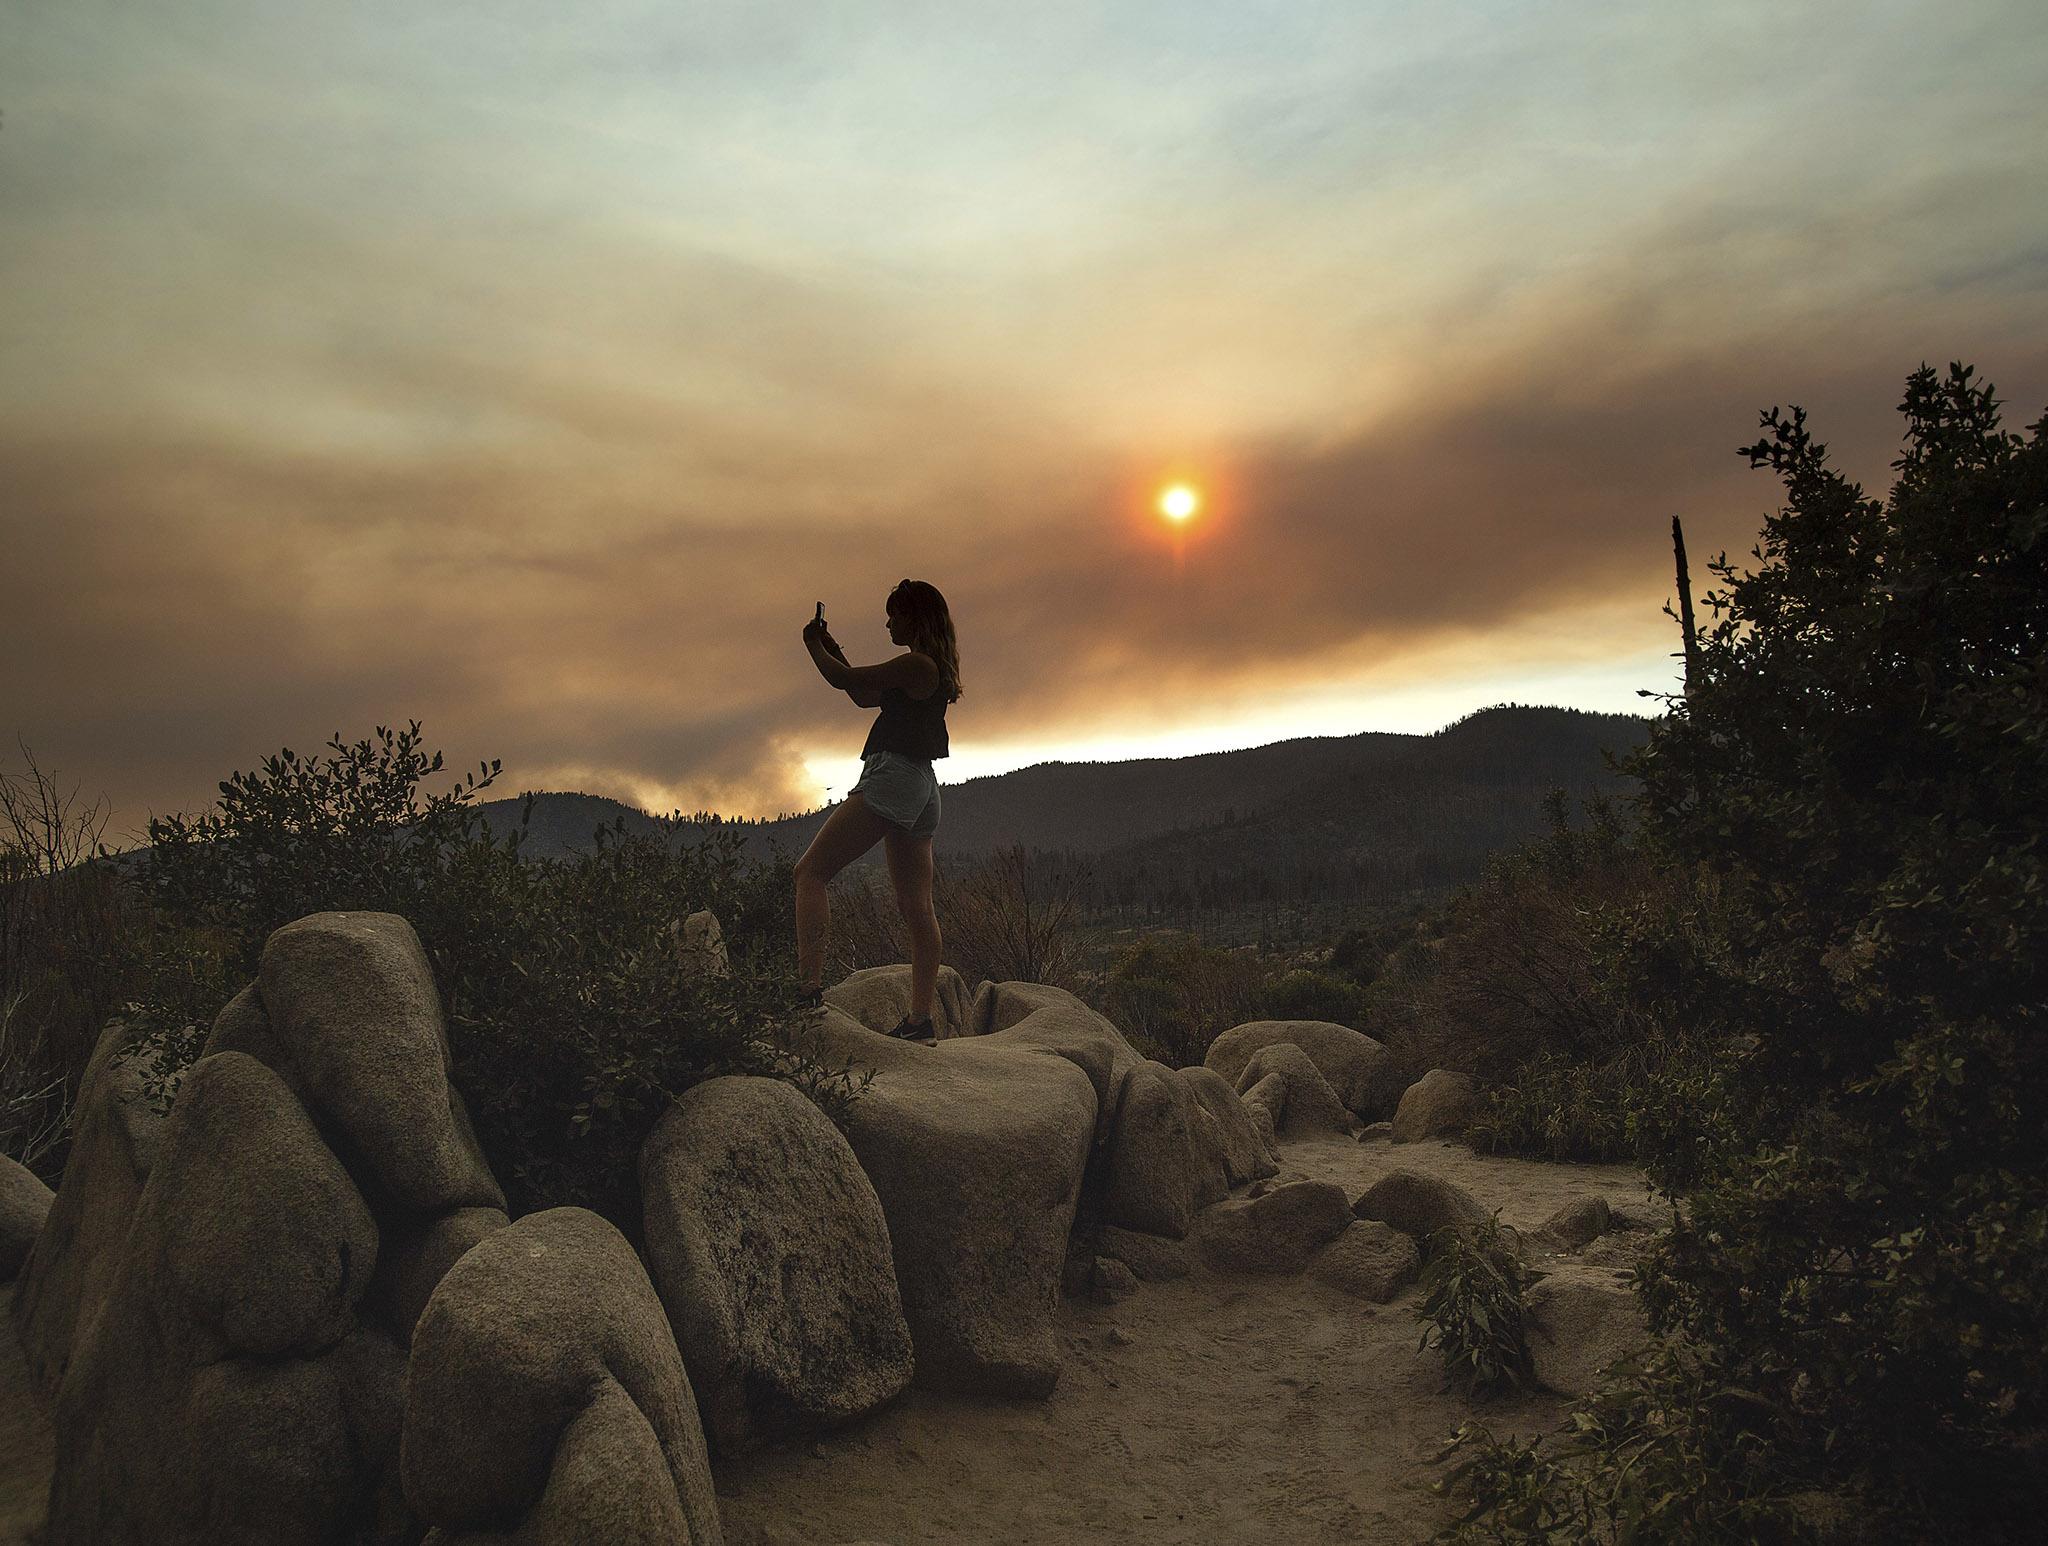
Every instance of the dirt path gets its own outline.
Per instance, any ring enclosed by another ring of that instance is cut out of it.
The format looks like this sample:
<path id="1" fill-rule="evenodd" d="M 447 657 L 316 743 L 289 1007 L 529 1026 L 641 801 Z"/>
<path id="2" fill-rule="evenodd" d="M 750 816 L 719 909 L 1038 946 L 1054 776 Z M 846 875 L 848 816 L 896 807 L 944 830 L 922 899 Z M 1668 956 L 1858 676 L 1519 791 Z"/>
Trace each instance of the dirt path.
<path id="1" fill-rule="evenodd" d="M 1308 1279 L 1197 1275 L 1181 1282 L 1148 1285 L 1114 1308 L 1063 1300 L 1058 1315 L 1068 1366 L 1046 1402 L 979 1402 L 914 1391 L 866 1421 L 816 1445 L 721 1465 L 716 1476 L 730 1546 L 808 1546 L 812 1543 L 1065 1543 L 1080 1539 L 1127 1543 L 1360 1543 L 1425 1541 L 1447 1518 L 1446 1505 L 1429 1492 L 1442 1439 L 1475 1409 L 1444 1385 L 1439 1355 L 1418 1352 L 1413 1287 L 1386 1307 L 1366 1305 Z M 1467 1187 L 1507 1222 L 1528 1230 L 1566 1202 L 1596 1192 L 1636 1219 L 1649 1216 L 1642 1177 L 1629 1169 L 1493 1159 L 1444 1142 L 1406 1145 L 1332 1138 L 1284 1144 L 1282 1169 L 1340 1183 L 1354 1196 L 1394 1166 L 1431 1170 Z M 1481 1415 L 1498 1432 L 1534 1433 L 1558 1421 L 1564 1403 L 1542 1394 L 1487 1403 Z"/>

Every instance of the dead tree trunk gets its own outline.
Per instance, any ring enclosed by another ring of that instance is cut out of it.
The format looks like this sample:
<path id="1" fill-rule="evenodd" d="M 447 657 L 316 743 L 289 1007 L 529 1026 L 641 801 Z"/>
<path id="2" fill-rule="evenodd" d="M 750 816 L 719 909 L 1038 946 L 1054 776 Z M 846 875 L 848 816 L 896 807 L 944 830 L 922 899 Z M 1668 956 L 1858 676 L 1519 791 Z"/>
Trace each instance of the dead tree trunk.
<path id="1" fill-rule="evenodd" d="M 1673 516 L 1672 527 L 1684 654 L 1684 685 L 1688 692 L 1695 678 L 1697 662 L 1697 641 L 1686 554 L 1680 518 Z"/>

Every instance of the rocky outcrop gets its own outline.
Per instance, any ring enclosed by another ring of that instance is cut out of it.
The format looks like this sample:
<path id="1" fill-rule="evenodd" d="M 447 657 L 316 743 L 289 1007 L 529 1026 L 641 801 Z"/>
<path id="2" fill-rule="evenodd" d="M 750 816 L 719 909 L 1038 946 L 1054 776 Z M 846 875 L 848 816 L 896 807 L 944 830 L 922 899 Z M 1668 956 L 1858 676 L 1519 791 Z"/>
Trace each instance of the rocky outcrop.
<path id="1" fill-rule="evenodd" d="M 367 1204 L 289 1089 L 264 1064 L 232 1051 L 202 1059 L 188 1071 L 125 1237 L 115 1246 L 111 1280 L 96 1311 L 80 1321 L 55 1404 L 56 1461 L 46 1537 L 51 1546 L 238 1541 L 326 1542 L 349 1520 L 362 1540 L 401 1540 L 405 1523 L 394 1482 L 403 1353 L 388 1335 L 356 1314 L 376 1266 L 378 1238 Z"/>
<path id="2" fill-rule="evenodd" d="M 1352 1223 L 1316 1256 L 1309 1269 L 1311 1277 L 1354 1297 L 1376 1303 L 1385 1303 L 1418 1274 L 1421 1256 L 1412 1238 L 1391 1226 L 1374 1221 L 1359 1220 Z"/>
<path id="3" fill-rule="evenodd" d="M 54 1199 L 54 1194 L 35 1174 L 10 1157 L 0 1154 L 0 1282 L 13 1279 L 21 1270 L 42 1228 Z"/>
<path id="4" fill-rule="evenodd" d="M 967 1034 L 985 1035 L 1008 1029 L 1041 1010 L 1053 1008 L 1078 1012 L 1116 1033 L 1106 1019 L 1082 1003 L 1069 991 L 1052 985 L 1033 982 L 988 980 L 980 984 L 971 1001 Z"/>
<path id="5" fill-rule="evenodd" d="M 1224 1201 L 1202 1211 L 1197 1220 L 1196 1244 L 1204 1260 L 1216 1270 L 1279 1274 L 1298 1272 L 1329 1242 L 1349 1228 L 1353 1220 L 1343 1189 L 1331 1182 L 1303 1181 L 1278 1187 L 1259 1197 Z"/>
<path id="6" fill-rule="evenodd" d="M 298 920 L 267 941 L 258 979 L 223 1009 L 166 1122 L 153 1111 L 113 1032 L 103 1042 L 82 1086 L 75 1151 L 16 1300 L 24 1344 L 55 1409 L 57 1476 L 50 1498 L 49 1542 L 400 1541 L 418 1537 L 398 1487 L 397 1456 L 406 1339 L 449 1267 L 505 1225 L 502 1199 L 447 1076 L 448 1051 L 438 996 L 413 930 L 393 915 L 335 912 Z"/>
<path id="7" fill-rule="evenodd" d="M 1305 1052 L 1345 1107 L 1368 1122 L 1389 1115 L 1399 1092 L 1386 1048 L 1374 1039 L 1348 1027 L 1329 1022 L 1305 1020 L 1270 1020 L 1244 1023 L 1222 1032 L 1210 1046 L 1204 1062 L 1237 1088 L 1245 1066 L 1259 1049 L 1277 1043 L 1293 1043 Z"/>
<path id="8" fill-rule="evenodd" d="M 725 1076 L 694 1087 L 675 1102 L 642 1149 L 640 1167 L 647 1263 L 673 1328 L 710 1440 L 720 1451 L 736 1451 L 761 1440 L 802 1437 L 858 1417 L 896 1396 L 912 1379 L 912 1346 L 894 1275 L 889 1234 L 879 1199 L 846 1140 L 817 1107 L 786 1081 Z"/>
<path id="9" fill-rule="evenodd" d="M 1100 1229 L 1095 1241 L 1095 1249 L 1102 1257 L 1126 1264 L 1138 1279 L 1149 1282 L 1171 1281 L 1187 1276 L 1192 1269 L 1192 1252 L 1187 1242 L 1110 1226 Z"/>
<path id="10" fill-rule="evenodd" d="M 1474 1112 L 1475 1096 L 1473 1081 L 1466 1074 L 1434 1068 L 1404 1091 L 1393 1118 L 1391 1136 L 1394 1143 L 1412 1142 L 1462 1130 Z"/>
<path id="11" fill-rule="evenodd" d="M 1098 1304 L 1109 1305 L 1122 1302 L 1136 1292 L 1139 1281 L 1132 1269 L 1123 1262 L 1111 1257 L 1097 1257 L 1092 1264 L 1091 1283 L 1091 1298 Z"/>
<path id="12" fill-rule="evenodd" d="M 405 1496 L 416 1516 L 440 1528 L 443 1540 L 506 1539 L 542 1546 L 603 1542 L 618 1546 L 719 1546 L 722 1536 L 695 1400 L 660 1301 L 630 1246 L 611 1224 L 582 1209 L 557 1208 L 524 1217 L 474 1246 L 443 1277 L 419 1322 L 405 1379 L 402 1466 Z"/>
<path id="13" fill-rule="evenodd" d="M 438 993 L 418 938 L 406 920 L 391 914 L 331 911 L 303 918 L 272 933 L 261 954 L 257 1000 L 276 1050 L 271 1066 L 300 1092 L 319 1121 L 335 1130 L 367 1184 L 388 1195 L 395 1209 L 430 1217 L 464 1207 L 504 1208 L 504 1199 L 474 1139 L 466 1109 L 448 1077 L 450 1056 Z"/>
<path id="14" fill-rule="evenodd" d="M 956 1036 L 929 1048 L 892 1040 L 828 1005 L 819 1022 L 820 1053 L 873 1069 L 875 1077 L 846 1117 L 846 1134 L 885 1214 L 902 1304 L 914 1345 L 917 1382 L 958 1390 L 1043 1396 L 1057 1381 L 1061 1360 L 1052 1327 L 1067 1246 L 1098 1120 L 1097 1088 L 1080 1066 L 1024 1036 Z"/>
<path id="15" fill-rule="evenodd" d="M 891 964 L 858 970 L 825 991 L 825 999 L 871 1030 L 886 1033 L 910 1012 L 911 1002 L 911 967 L 906 964 Z M 938 968 L 932 1011 L 933 1029 L 941 1039 L 972 1033 L 971 1000 L 963 980 L 953 967 L 943 965 Z"/>
<path id="16" fill-rule="evenodd" d="M 415 1325 L 436 1286 L 455 1261 L 494 1231 L 506 1226 L 507 1214 L 495 1208 L 460 1208 L 421 1223 L 409 1223 L 385 1232 L 377 1273 L 367 1299 L 401 1341 L 409 1344 Z"/>
<path id="17" fill-rule="evenodd" d="M 710 910 L 699 910 L 670 925 L 669 936 L 676 955 L 693 974 L 714 977 L 730 976 L 730 959 L 717 917 Z"/>
<path id="18" fill-rule="evenodd" d="M 1490 1215 L 1469 1192 L 1453 1183 L 1418 1171 L 1399 1169 L 1386 1173 L 1356 1201 L 1352 1209 L 1358 1218 L 1386 1223 L 1414 1238 L 1425 1250 L 1433 1233 L 1442 1228 L 1475 1228 L 1484 1224 Z"/>
<path id="19" fill-rule="evenodd" d="M 1605 1198 L 1589 1195 L 1562 1206 L 1541 1224 L 1535 1232 L 1535 1241 L 1556 1250 L 1573 1251 L 1582 1249 L 1613 1227 L 1613 1214 Z"/>
<path id="20" fill-rule="evenodd" d="M 130 1034 L 118 1021 L 106 1028 L 83 1075 L 73 1113 L 72 1143 L 62 1181 L 21 1271 L 14 1307 L 17 1330 L 38 1396 L 45 1405 L 53 1403 L 69 1362 L 77 1328 L 98 1314 L 117 1272 L 129 1228 L 160 1145 L 164 1119 L 149 1101 L 134 1063 L 122 1055 Z"/>
<path id="21" fill-rule="evenodd" d="M 1177 1239 L 1187 1235 L 1194 1213 L 1194 1098 L 1189 1088 L 1166 1064 L 1140 1059 L 1124 1069 L 1117 1084 L 1104 1147 L 1103 1217 L 1112 1225 Z"/>
<path id="22" fill-rule="evenodd" d="M 1195 1103 L 1190 1130 L 1194 1170 L 1193 1197 L 1197 1210 L 1221 1199 L 1238 1186 L 1277 1173 L 1277 1162 L 1268 1143 L 1230 1084 L 1217 1072 L 1204 1066 L 1179 1069 L 1176 1074 L 1188 1087 Z"/>
<path id="23" fill-rule="evenodd" d="M 1644 1313 L 1622 1272 L 1567 1263 L 1546 1274 L 1528 1289 L 1525 1298 L 1527 1337 L 1534 1375 L 1540 1384 L 1562 1395 L 1577 1398 L 1598 1388 L 1602 1370 L 1616 1359 L 1639 1350 L 1650 1340 Z"/>
<path id="24" fill-rule="evenodd" d="M 1276 1042 L 1259 1048 L 1246 1062 L 1237 1079 L 1237 1090 L 1252 1120 L 1262 1135 L 1269 1130 L 1278 1137 L 1299 1137 L 1322 1133 L 1347 1134 L 1358 1124 L 1348 1109 L 1344 1106 L 1309 1056 L 1294 1043 Z"/>

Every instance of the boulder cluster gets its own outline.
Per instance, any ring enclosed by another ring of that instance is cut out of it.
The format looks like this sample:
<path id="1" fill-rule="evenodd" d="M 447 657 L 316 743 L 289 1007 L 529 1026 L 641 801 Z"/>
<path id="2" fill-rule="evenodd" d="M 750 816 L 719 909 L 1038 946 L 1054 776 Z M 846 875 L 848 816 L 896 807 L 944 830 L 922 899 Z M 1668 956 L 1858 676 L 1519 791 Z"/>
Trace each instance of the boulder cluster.
<path id="1" fill-rule="evenodd" d="M 871 1412 L 911 1385 L 1007 1396 L 1045 1396 L 1061 1375 L 1054 1315 L 1062 1289 L 1109 1302 L 1192 1268 L 1314 1274 L 1346 1292 L 1383 1301 L 1415 1274 L 1428 1200 L 1277 1176 L 1276 1137 L 1348 1131 L 1410 1106 L 1390 1085 L 1386 1049 L 1355 1030 L 1321 1022 L 1255 1022 L 1219 1036 L 1206 1067 L 1177 1070 L 1143 1056 L 1105 1019 L 1066 991 L 1031 983 L 966 984 L 942 971 L 933 1048 L 882 1035 L 908 1009 L 908 968 L 860 971 L 827 992 L 817 1031 L 823 1054 L 874 1073 L 838 1128 L 790 1084 L 747 1076 L 709 1079 L 676 1100 L 640 1151 L 641 1239 L 584 1210 L 559 1207 L 512 1220 L 454 1085 L 442 1007 L 416 934 L 396 915 L 340 912 L 302 918 L 269 938 L 256 979 L 223 1009 L 167 1116 L 153 1107 L 112 1028 L 84 1076 L 68 1167 L 54 1199 L 18 1167 L 0 1173 L 0 1278 L 18 1273 L 15 1325 L 56 1435 L 48 1546 L 221 1542 L 720 1542 L 709 1456 L 816 1434 Z M 678 927 L 677 941 L 707 972 L 727 969 L 715 921 L 704 913 Z"/>

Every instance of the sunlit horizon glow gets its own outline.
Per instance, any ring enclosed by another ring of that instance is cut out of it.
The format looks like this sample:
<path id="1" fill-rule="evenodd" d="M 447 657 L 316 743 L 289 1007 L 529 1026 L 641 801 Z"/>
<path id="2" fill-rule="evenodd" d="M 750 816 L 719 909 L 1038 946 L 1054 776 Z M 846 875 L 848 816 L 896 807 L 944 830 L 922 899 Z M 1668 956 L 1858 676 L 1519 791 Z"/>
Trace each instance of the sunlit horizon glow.
<path id="1" fill-rule="evenodd" d="M 165 8 L 74 0 L 0 12 L 0 286 L 10 301 L 0 398 L 0 767 L 16 745 L 112 808 L 112 831 L 213 802 L 220 779 L 273 753 L 416 718 L 452 767 L 501 758 L 504 782 L 758 817 L 843 794 L 866 720 L 816 675 L 798 637 L 818 600 L 857 664 L 889 654 L 882 600 L 904 575 L 938 584 L 958 626 L 966 694 L 950 713 L 951 779 L 1052 758 L 1151 755 L 1380 728 L 1431 729 L 1494 700 L 1609 707 L 1669 678 L 1670 516 L 1682 515 L 1699 589 L 1712 553 L 1747 554 L 1781 491 L 1734 454 L 1767 406 L 1798 403 L 1850 475 L 1886 487 L 1902 381 L 1923 359 L 1972 361 L 2022 429 L 2048 408 L 2048 37 L 2032 0 L 1889 8 L 1881 26 L 1844 27 L 1839 9 L 1721 0 L 1632 12 L 1494 1 L 1260 8 L 1210 0 L 1103 7 L 732 7 L 199 0 Z M 1176 483 L 1196 498 L 1184 519 L 1160 505 Z"/>

